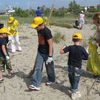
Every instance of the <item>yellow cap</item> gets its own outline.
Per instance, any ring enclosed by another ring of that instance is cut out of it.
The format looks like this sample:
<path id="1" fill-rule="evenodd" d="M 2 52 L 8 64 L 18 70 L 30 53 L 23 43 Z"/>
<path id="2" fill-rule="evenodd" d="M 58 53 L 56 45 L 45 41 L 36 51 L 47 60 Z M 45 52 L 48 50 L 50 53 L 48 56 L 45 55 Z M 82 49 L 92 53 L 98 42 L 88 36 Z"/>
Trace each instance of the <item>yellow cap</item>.
<path id="1" fill-rule="evenodd" d="M 0 29 L 0 34 L 6 34 L 10 35 L 10 33 L 8 29 L 3 27 L 3 28 Z"/>
<path id="2" fill-rule="evenodd" d="M 78 33 L 74 33 L 72 36 L 72 39 L 75 39 L 82 40 L 82 36 L 80 32 L 76 32 Z"/>
<path id="3" fill-rule="evenodd" d="M 33 19 L 33 23 L 30 25 L 34 28 L 36 28 L 37 27 L 44 22 L 42 17 L 36 17 Z"/>
<path id="4" fill-rule="evenodd" d="M 14 21 L 14 17 L 9 17 L 8 22 L 9 24 L 13 22 Z"/>
<path id="5" fill-rule="evenodd" d="M 14 26 L 19 26 L 19 24 L 18 20 L 15 20 L 14 22 Z"/>

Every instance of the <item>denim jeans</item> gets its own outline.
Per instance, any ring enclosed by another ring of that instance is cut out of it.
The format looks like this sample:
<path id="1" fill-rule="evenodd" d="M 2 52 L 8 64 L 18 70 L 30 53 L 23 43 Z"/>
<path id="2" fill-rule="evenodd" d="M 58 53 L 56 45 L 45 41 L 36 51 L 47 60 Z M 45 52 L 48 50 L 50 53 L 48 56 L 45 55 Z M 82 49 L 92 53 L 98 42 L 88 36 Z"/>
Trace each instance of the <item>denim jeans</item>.
<path id="1" fill-rule="evenodd" d="M 54 66 L 54 62 L 51 63 L 47 65 L 46 62 L 46 61 L 48 57 L 48 55 L 46 54 L 42 54 L 39 52 L 38 51 L 37 55 L 34 67 L 34 71 L 32 77 L 32 84 L 37 87 L 39 87 L 41 83 L 42 77 L 42 76 L 43 63 L 45 63 L 47 73 L 48 79 L 48 81 L 53 82 L 55 82 L 55 75 Z"/>
<path id="2" fill-rule="evenodd" d="M 68 73 L 69 81 L 71 85 L 71 88 L 72 92 L 76 92 L 78 90 L 79 80 L 80 82 L 81 70 L 79 68 L 75 67 L 69 65 L 68 68 Z"/>

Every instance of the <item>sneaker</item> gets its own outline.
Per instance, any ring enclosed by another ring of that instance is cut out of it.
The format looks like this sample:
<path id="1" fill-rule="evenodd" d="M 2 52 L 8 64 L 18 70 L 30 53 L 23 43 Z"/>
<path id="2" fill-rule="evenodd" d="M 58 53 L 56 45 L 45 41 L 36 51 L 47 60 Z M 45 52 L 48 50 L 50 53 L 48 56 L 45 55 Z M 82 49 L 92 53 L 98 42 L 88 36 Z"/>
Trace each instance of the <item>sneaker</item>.
<path id="1" fill-rule="evenodd" d="M 76 93 L 79 98 L 81 97 L 81 95 L 79 91 L 76 92 Z"/>
<path id="2" fill-rule="evenodd" d="M 71 98 L 73 99 L 71 100 L 76 100 L 78 97 L 76 93 L 72 93 Z"/>
<path id="3" fill-rule="evenodd" d="M 47 86 L 53 84 L 55 82 L 51 82 L 49 81 L 44 84 Z"/>
<path id="4" fill-rule="evenodd" d="M 22 52 L 22 50 L 21 50 L 17 50 L 15 51 Z"/>
<path id="5" fill-rule="evenodd" d="M 29 85 L 29 89 L 32 90 L 40 91 L 40 88 L 33 85 Z"/>

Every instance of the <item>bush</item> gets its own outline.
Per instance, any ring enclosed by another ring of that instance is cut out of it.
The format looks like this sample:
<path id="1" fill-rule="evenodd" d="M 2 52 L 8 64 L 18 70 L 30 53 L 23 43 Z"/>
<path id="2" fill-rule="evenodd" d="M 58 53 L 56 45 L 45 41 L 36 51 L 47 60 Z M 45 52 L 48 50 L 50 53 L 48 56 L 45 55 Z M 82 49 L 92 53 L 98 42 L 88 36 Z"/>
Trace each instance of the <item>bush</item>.
<path id="1" fill-rule="evenodd" d="M 62 41 L 62 40 L 65 41 L 66 41 L 65 36 L 65 35 L 60 34 L 62 33 L 57 32 L 54 34 L 53 41 L 56 43 L 58 43 Z"/>
<path id="2" fill-rule="evenodd" d="M 70 24 L 66 23 L 54 22 L 50 22 L 50 25 L 54 25 L 64 27 L 71 29 L 69 28 L 73 28 L 74 27 Z"/>
<path id="3" fill-rule="evenodd" d="M 15 8 L 15 13 L 12 15 L 22 17 L 34 16 L 34 10 L 30 9 L 31 10 L 24 10 L 20 8 Z"/>

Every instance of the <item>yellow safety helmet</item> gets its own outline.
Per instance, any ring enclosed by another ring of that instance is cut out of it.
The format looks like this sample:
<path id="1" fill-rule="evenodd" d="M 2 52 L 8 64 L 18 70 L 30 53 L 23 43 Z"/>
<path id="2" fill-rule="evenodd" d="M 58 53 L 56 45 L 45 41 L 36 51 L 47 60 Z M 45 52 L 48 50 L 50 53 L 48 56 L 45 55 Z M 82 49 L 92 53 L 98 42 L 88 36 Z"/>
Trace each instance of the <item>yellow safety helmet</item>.
<path id="1" fill-rule="evenodd" d="M 8 29 L 4 27 L 0 29 L 0 34 L 6 34 L 10 35 L 10 33 Z"/>
<path id="2" fill-rule="evenodd" d="M 36 17 L 33 19 L 33 23 L 30 25 L 34 28 L 36 28 L 37 27 L 44 22 L 42 17 Z"/>
<path id="3" fill-rule="evenodd" d="M 82 40 L 82 35 L 79 31 L 78 33 L 74 33 L 72 36 L 72 39 Z"/>
<path id="4" fill-rule="evenodd" d="M 9 17 L 8 22 L 9 24 L 13 22 L 15 20 L 14 17 Z"/>

